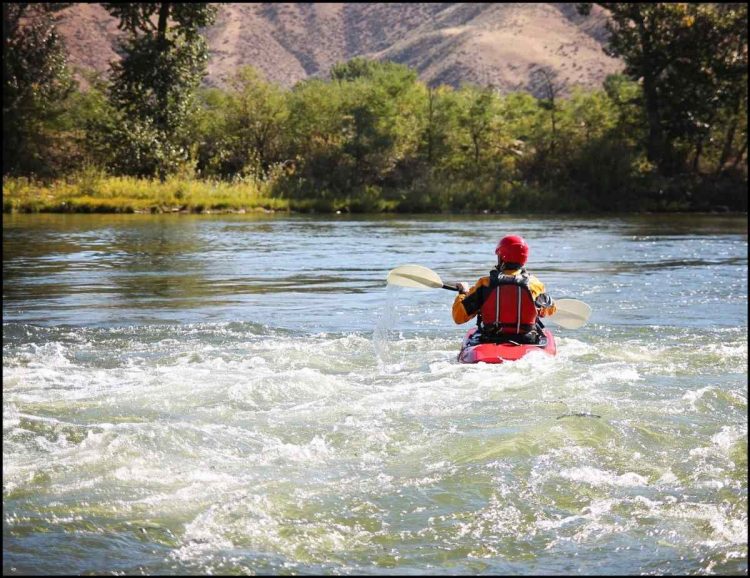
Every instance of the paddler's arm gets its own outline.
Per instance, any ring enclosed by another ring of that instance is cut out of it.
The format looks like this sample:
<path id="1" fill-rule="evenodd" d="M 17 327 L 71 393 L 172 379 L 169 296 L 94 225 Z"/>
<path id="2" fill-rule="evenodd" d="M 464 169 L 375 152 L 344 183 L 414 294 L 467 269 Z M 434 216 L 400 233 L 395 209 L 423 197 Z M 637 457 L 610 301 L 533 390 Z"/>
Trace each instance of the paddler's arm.
<path id="1" fill-rule="evenodd" d="M 538 313 L 539 317 L 547 317 L 553 315 L 556 311 L 556 306 L 554 302 L 545 292 L 544 284 L 532 275 L 529 280 L 529 288 L 536 303 L 538 308 Z M 540 306 L 540 302 L 550 304 Z M 542 299 L 538 299 L 541 295 Z"/>
<path id="2" fill-rule="evenodd" d="M 456 297 L 453 304 L 452 311 L 453 320 L 457 324 L 461 324 L 466 322 L 475 317 L 481 307 L 480 294 L 480 288 L 488 284 L 490 277 L 483 277 L 466 293 L 459 293 Z"/>

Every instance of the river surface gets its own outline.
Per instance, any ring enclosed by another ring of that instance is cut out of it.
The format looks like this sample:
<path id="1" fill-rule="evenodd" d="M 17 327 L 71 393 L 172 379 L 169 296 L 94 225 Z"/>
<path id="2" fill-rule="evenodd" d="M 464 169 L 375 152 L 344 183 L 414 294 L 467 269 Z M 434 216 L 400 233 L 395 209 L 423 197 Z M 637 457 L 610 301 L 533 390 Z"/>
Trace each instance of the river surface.
<path id="1" fill-rule="evenodd" d="M 664 216 L 608 218 L 382 217 L 75 215 L 4 215 L 3 220 L 3 574 L 747 574 L 748 229 L 746 217 Z M 495 242 L 504 234 L 522 234 L 532 246 L 528 267 L 555 297 L 578 298 L 594 308 L 588 326 L 574 331 L 555 327 L 559 355 L 535 354 L 506 365 L 459 365 L 455 358 L 465 329 L 451 321 L 452 291 L 385 288 L 386 274 L 397 265 L 413 263 L 431 267 L 446 281 L 474 281 L 493 265 Z"/>

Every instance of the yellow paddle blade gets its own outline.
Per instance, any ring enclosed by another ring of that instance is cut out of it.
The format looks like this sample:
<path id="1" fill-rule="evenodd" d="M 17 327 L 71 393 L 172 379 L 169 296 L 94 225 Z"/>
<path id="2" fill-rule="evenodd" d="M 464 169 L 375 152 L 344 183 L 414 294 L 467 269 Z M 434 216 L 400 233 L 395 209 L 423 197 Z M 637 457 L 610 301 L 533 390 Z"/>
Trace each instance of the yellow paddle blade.
<path id="1" fill-rule="evenodd" d="M 443 283 L 440 277 L 433 271 L 423 266 L 410 264 L 397 267 L 389 272 L 387 278 L 387 284 L 415 288 L 443 288 Z"/>
<path id="2" fill-rule="evenodd" d="M 566 329 L 576 329 L 581 327 L 586 324 L 591 313 L 591 307 L 582 301 L 574 299 L 555 299 L 556 311 L 554 315 L 542 319 L 544 322 L 548 320 Z"/>

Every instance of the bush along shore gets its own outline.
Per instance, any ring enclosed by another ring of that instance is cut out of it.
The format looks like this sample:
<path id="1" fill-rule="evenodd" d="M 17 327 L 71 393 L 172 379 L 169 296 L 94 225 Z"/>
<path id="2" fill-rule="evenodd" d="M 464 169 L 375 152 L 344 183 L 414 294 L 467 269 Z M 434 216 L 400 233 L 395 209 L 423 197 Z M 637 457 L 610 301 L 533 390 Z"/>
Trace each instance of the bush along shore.
<path id="1" fill-rule="evenodd" d="M 49 212 L 56 213 L 197 213 L 262 211 L 269 212 L 290 210 L 288 201 L 269 197 L 263 191 L 263 187 L 253 182 L 237 182 L 205 181 L 172 177 L 165 180 L 143 178 L 81 175 L 77 177 L 46 183 L 25 178 L 4 178 L 3 183 L 3 212 L 8 213 L 14 212 L 27 213 Z"/>
<path id="2" fill-rule="evenodd" d="M 191 213 L 195 214 L 265 212 L 334 213 L 604 213 L 612 211 L 564 189 L 547 191 L 520 183 L 506 184 L 493 191 L 491 186 L 473 183 L 435 185 L 434 189 L 390 191 L 369 187 L 349 195 L 322 195 L 316 198 L 298 197 L 279 190 L 278 183 L 251 180 L 239 181 L 205 180 L 172 176 L 166 180 L 84 173 L 59 180 L 45 181 L 21 177 L 3 178 L 3 213 Z M 660 187 L 649 193 L 634 194 L 617 204 L 616 212 L 747 212 L 747 197 L 741 183 L 725 178 L 659 181 Z"/>
<path id="3" fill-rule="evenodd" d="M 530 70 L 529 91 L 502 93 L 491 86 L 430 86 L 406 65 L 356 58 L 333 66 L 327 77 L 306 79 L 287 89 L 269 82 L 253 67 L 239 68 L 222 88 L 201 86 L 208 54 L 200 31 L 214 18 L 212 5 L 192 3 L 173 24 L 169 20 L 170 3 L 147 5 L 118 4 L 107 7 L 128 32 L 121 48 L 123 56 L 105 77 L 88 76 L 86 91 L 79 89 L 67 67 L 65 49 L 54 32 L 56 4 L 8 5 L 3 102 L 3 211 L 8 212 L 214 212 L 218 211 L 547 213 L 663 211 L 747 211 L 747 4 L 607 4 L 610 35 L 608 50 L 625 62 L 623 74 L 609 75 L 600 87 L 567 86 L 553 70 L 539 65 Z M 159 7 L 159 30 L 146 17 Z"/>

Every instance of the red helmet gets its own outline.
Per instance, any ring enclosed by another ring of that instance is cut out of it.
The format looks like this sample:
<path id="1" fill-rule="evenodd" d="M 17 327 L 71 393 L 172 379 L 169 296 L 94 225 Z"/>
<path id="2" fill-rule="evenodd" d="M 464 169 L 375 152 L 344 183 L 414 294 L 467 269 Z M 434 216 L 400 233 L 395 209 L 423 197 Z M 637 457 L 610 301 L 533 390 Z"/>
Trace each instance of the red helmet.
<path id="1" fill-rule="evenodd" d="M 528 258 L 529 252 L 529 248 L 526 242 L 522 237 L 515 235 L 510 235 L 502 238 L 497 245 L 495 252 L 503 262 L 524 265 Z"/>

